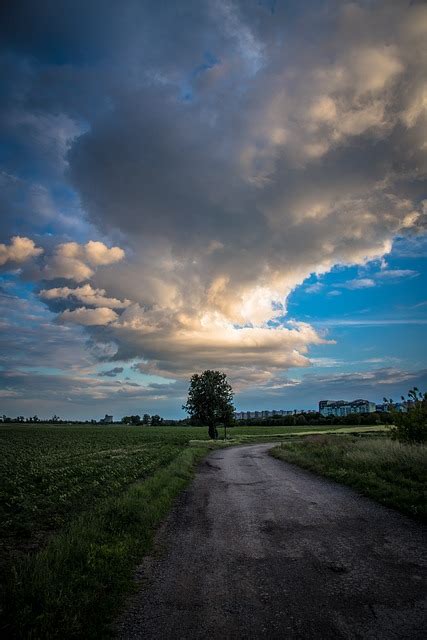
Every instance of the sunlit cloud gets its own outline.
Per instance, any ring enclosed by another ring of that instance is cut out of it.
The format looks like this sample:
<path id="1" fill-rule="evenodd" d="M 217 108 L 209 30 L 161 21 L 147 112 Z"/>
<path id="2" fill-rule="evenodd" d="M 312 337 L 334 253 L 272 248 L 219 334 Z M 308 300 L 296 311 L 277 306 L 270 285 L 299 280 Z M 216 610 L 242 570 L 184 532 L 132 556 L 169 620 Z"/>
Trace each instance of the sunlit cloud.
<path id="1" fill-rule="evenodd" d="M 61 313 L 58 318 L 60 322 L 77 324 L 85 326 L 103 326 L 109 324 L 117 319 L 117 313 L 110 308 L 102 307 L 94 309 L 80 307 L 74 310 L 66 310 Z"/>
<path id="2" fill-rule="evenodd" d="M 336 327 L 422 326 L 423 318 L 400 318 L 383 312 L 359 319 L 353 301 L 422 282 L 422 270 L 417 264 L 394 263 L 390 255 L 406 260 L 426 254 L 427 206 L 425 198 L 427 109 L 427 9 L 422 3 L 376 2 L 311 3 L 278 3 L 274 12 L 264 3 L 246 3 L 229 0 L 190 3 L 191 11 L 182 11 L 178 3 L 107 5 L 94 1 L 78 34 L 67 16 L 48 15 L 51 27 L 46 33 L 46 8 L 27 4 L 11 9 L 17 32 L 6 34 L 2 51 L 6 89 L 0 128 L 7 145 L 1 177 L 0 209 L 5 222 L 0 250 L 0 263 L 19 281 L 4 331 L 16 323 L 22 347 L 14 366 L 41 357 L 36 341 L 50 335 L 56 354 L 61 354 L 59 332 L 70 337 L 67 348 L 80 354 L 82 376 L 97 362 L 114 363 L 87 385 L 86 396 L 107 397 L 125 363 L 133 363 L 135 376 L 157 375 L 179 386 L 192 372 L 210 367 L 226 370 L 238 390 L 298 387 L 297 378 L 286 371 L 333 365 Z M 306 294 L 311 308 L 300 314 L 291 301 Z M 318 304 L 332 311 L 316 321 Z M 29 323 L 44 323 L 50 330 L 34 329 Z M 62 33 L 60 50 L 53 34 Z M 130 382 L 125 392 L 135 398 Z M 27 24 L 34 28 L 29 41 Z"/>
<path id="3" fill-rule="evenodd" d="M 107 297 L 105 289 L 95 289 L 90 284 L 86 284 L 79 287 L 72 288 L 68 287 L 58 287 L 47 289 L 42 289 L 39 294 L 40 298 L 47 301 L 52 301 L 61 300 L 70 302 L 75 301 L 84 305 L 92 307 L 105 307 L 113 309 L 119 309 L 128 307 L 131 303 L 129 300 L 119 300 L 115 298 Z"/>
<path id="4" fill-rule="evenodd" d="M 8 245 L 6 244 L 0 243 L 0 266 L 10 262 L 11 263 L 20 264 L 43 253 L 43 249 L 41 247 L 37 247 L 32 239 L 26 237 L 14 236 Z"/>
<path id="5" fill-rule="evenodd" d="M 76 242 L 69 242 L 58 245 L 53 256 L 48 261 L 43 270 L 43 278 L 48 279 L 61 278 L 72 279 L 78 282 L 91 278 L 94 275 L 96 267 L 112 264 L 122 260 L 125 254 L 122 248 L 116 247 L 109 248 L 102 242 L 92 240 L 83 245 Z"/>

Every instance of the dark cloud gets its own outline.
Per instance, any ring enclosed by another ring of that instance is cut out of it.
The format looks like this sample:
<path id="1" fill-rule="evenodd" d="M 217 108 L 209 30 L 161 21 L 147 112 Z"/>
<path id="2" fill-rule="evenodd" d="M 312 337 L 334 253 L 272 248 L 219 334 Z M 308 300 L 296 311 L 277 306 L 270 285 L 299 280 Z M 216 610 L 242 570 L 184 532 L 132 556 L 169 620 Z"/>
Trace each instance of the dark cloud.
<path id="1" fill-rule="evenodd" d="M 20 0 L 1 9 L 0 22 L 3 33 L 0 70 L 7 97 L 2 106 L 0 132 L 6 140 L 0 206 L 4 224 L 2 243 L 25 228 L 40 234 L 45 252 L 38 265 L 23 266 L 22 278 L 40 282 L 40 297 L 63 323 L 36 330 L 23 321 L 16 363 L 24 359 L 26 349 L 39 355 L 38 332 L 52 331 L 55 356 L 59 357 L 58 334 L 81 336 L 83 323 L 92 347 L 87 360 L 140 360 L 139 371 L 178 379 L 206 366 L 224 367 L 233 375 L 239 388 L 265 385 L 289 367 L 309 365 L 309 346 L 324 343 L 324 337 L 306 324 L 282 325 L 288 295 L 312 273 L 324 274 L 337 265 L 361 264 L 389 253 L 394 237 L 412 238 L 405 246 L 422 246 L 417 239 L 426 229 L 425 87 L 427 62 L 427 10 L 420 2 L 289 2 L 197 1 L 159 3 L 154 1 L 98 2 L 33 3 Z M 120 261 L 100 262 L 97 272 L 86 255 L 90 240 L 100 240 L 120 253 Z"/>
<path id="2" fill-rule="evenodd" d="M 41 417 L 48 417 L 55 413 L 65 417 L 85 419 L 99 415 L 104 415 L 107 410 L 118 418 L 131 412 L 140 413 L 144 411 L 155 413 L 161 411 L 164 416 L 176 417 L 177 411 L 184 399 L 184 393 L 180 385 L 168 384 L 142 385 L 137 383 L 84 374 L 83 372 L 57 374 L 43 373 L 37 370 L 27 371 L 20 369 L 7 369 L 0 372 L 0 392 L 1 412 L 10 415 L 32 415 L 36 413 Z"/>
<path id="3" fill-rule="evenodd" d="M 141 322 L 139 331 L 122 331 L 114 336 L 120 345 L 119 357 L 141 356 L 153 361 L 164 359 L 154 347 L 156 331 L 172 318 L 185 315 L 194 327 L 220 315 L 227 322 L 260 324 L 273 316 L 271 303 L 283 303 L 291 290 L 313 272 L 324 273 L 337 264 L 360 264 L 389 252 L 394 235 L 421 232 L 425 227 L 425 215 L 418 186 L 425 177 L 421 130 L 426 122 L 422 107 L 423 76 L 419 73 L 419 54 L 426 56 L 421 35 L 427 24 L 426 12 L 419 6 L 407 7 L 406 3 L 378 3 L 374 10 L 364 4 L 327 3 L 303 16 L 292 8 L 285 21 L 284 14 L 247 9 L 241 4 L 218 2 L 215 16 L 203 4 L 217 38 L 216 61 L 196 77 L 189 101 L 183 98 L 177 83 L 168 75 L 166 57 L 159 76 L 149 82 L 117 88 L 112 109 L 75 142 L 69 155 L 70 175 L 92 220 L 107 232 L 117 227 L 126 235 L 134 262 L 98 275 L 98 282 L 138 303 L 144 309 L 155 307 L 145 342 Z M 174 332 L 160 332 L 172 355 L 182 354 Z M 206 361 L 206 351 L 193 343 L 193 367 Z M 168 358 L 164 369 L 176 372 L 182 358 Z M 276 39 L 281 26 L 291 37 Z M 283 354 L 282 367 L 289 362 Z"/>
<path id="4" fill-rule="evenodd" d="M 93 365 L 96 361 L 94 357 L 85 347 L 86 338 L 81 327 L 73 326 L 64 326 L 54 323 L 52 314 L 47 311 L 42 304 L 32 298 L 24 299 L 16 295 L 13 289 L 9 292 L 0 294 L 0 313 L 2 320 L 0 324 L 0 366 L 6 368 L 30 367 L 37 369 L 49 367 L 60 370 L 81 369 Z"/>
<path id="5" fill-rule="evenodd" d="M 122 367 L 113 367 L 115 368 L 98 373 L 102 377 L 114 377 L 123 372 L 124 368 Z"/>
<path id="6" fill-rule="evenodd" d="M 384 397 L 391 397 L 398 401 L 413 385 L 423 389 L 427 388 L 427 369 L 410 371 L 394 368 L 381 368 L 355 372 L 316 374 L 307 374 L 301 379 L 296 380 L 284 377 L 275 379 L 275 383 L 261 389 L 255 388 L 241 392 L 237 398 L 237 405 L 246 411 L 257 408 L 317 408 L 318 402 L 323 399 L 348 400 L 359 398 L 367 399 L 380 404 Z"/>

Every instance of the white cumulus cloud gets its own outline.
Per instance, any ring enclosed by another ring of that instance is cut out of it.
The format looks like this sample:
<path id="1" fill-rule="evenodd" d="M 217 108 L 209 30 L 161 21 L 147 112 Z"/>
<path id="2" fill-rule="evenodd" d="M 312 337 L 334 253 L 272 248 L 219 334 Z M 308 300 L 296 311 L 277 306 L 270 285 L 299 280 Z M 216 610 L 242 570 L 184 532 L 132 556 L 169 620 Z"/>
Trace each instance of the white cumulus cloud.
<path id="1" fill-rule="evenodd" d="M 59 277 L 70 279 L 80 282 L 91 277 L 95 272 L 96 267 L 115 263 L 121 261 L 124 257 L 125 253 L 122 248 L 116 247 L 108 248 L 104 243 L 97 241 L 90 241 L 85 244 L 80 244 L 76 242 L 69 242 L 58 245 L 53 256 L 48 261 L 43 272 L 44 279 L 51 279 Z"/>
<path id="2" fill-rule="evenodd" d="M 110 308 L 102 307 L 91 309 L 83 307 L 80 307 L 74 310 L 66 310 L 61 313 L 58 318 L 62 323 L 69 323 L 87 326 L 100 326 L 107 325 L 116 320 L 118 316 L 116 312 Z"/>
<path id="3" fill-rule="evenodd" d="M 0 243 L 0 266 L 8 262 L 16 263 L 20 264 L 43 253 L 43 248 L 37 247 L 32 239 L 26 237 L 14 236 L 11 240 L 10 244 L 8 245 Z"/>

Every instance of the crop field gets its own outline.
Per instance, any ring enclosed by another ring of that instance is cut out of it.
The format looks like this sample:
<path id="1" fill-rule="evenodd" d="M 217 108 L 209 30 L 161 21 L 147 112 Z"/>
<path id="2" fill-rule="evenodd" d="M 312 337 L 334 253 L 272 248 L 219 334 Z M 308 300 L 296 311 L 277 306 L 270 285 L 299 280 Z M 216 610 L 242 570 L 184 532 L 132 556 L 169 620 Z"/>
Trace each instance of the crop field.
<path id="1" fill-rule="evenodd" d="M 153 533 L 170 508 L 174 499 L 191 479 L 194 466 L 208 450 L 208 436 L 206 427 L 161 427 L 69 425 L 14 425 L 0 426 L 0 572 L 5 577 L 0 593 L 6 618 L 0 625 L 2 635 L 38 638 L 56 637 L 66 632 L 67 637 L 80 637 L 84 627 L 85 637 L 105 637 L 100 620 L 108 620 L 122 595 L 131 589 L 133 569 L 150 546 Z M 330 427 L 251 427 L 230 428 L 229 437 L 236 443 L 271 440 L 309 432 L 330 431 Z M 355 430 L 369 432 L 370 427 L 362 427 Z"/>
<path id="2" fill-rule="evenodd" d="M 37 617 L 34 608 L 34 590 L 47 592 L 52 588 L 64 592 L 64 584 L 55 585 L 55 570 L 49 569 L 49 554 L 65 553 L 58 571 L 74 570 L 76 563 L 65 551 L 74 527 L 78 527 L 80 540 L 74 543 L 74 553 L 86 553 L 92 557 L 100 550 L 93 548 L 83 550 L 84 538 L 98 530 L 100 540 L 102 536 L 101 516 L 116 506 L 115 500 L 125 499 L 131 487 L 151 478 L 172 464 L 185 449 L 191 437 L 206 438 L 206 429 L 165 427 L 159 428 L 143 427 L 70 425 L 13 425 L 0 426 L 0 572 L 4 577 L 1 592 L 2 601 L 6 600 L 6 609 L 14 606 L 13 602 L 23 598 L 21 609 L 29 608 L 29 619 Z M 157 499 L 145 496 L 145 501 L 150 500 L 157 510 L 151 517 L 150 523 L 154 525 L 168 505 L 168 499 Z M 19 636 L 29 634 L 44 636 L 48 625 L 59 624 L 54 618 L 41 625 L 39 634 L 27 624 L 22 632 L 13 631 Z M 121 533 L 117 529 L 109 540 L 109 544 L 120 542 Z M 179 488 L 175 472 L 168 479 L 169 486 Z M 24 574 L 27 588 L 33 583 L 33 593 L 22 593 Z M 119 562 L 130 561 L 130 553 L 124 553 Z M 149 525 L 143 522 L 139 524 L 143 533 Z M 111 571 L 114 576 L 114 557 L 111 557 Z M 17 609 L 8 616 L 21 616 Z M 40 585 L 40 574 L 45 582 Z M 197 449 L 192 455 L 197 456 Z"/>
<path id="3" fill-rule="evenodd" d="M 25 546 L 25 542 L 40 543 L 40 536 L 61 527 L 75 515 L 97 501 L 119 492 L 130 483 L 149 476 L 159 467 L 169 463 L 188 441 L 188 430 L 124 427 L 52 426 L 14 426 L 0 429 L 0 445 L 1 449 L 0 534 L 2 540 L 13 537 Z M 201 429 L 198 435 L 202 438 L 205 430 Z"/>
<path id="4" fill-rule="evenodd" d="M 6 555 L 38 549 L 48 537 L 68 523 L 78 514 L 105 498 L 118 494 L 132 483 L 152 475 L 157 469 L 170 463 L 191 440 L 207 441 L 207 429 L 203 427 L 149 427 L 103 426 L 5 425 L 0 428 L 0 535 L 1 547 L 0 564 L 4 564 Z M 231 438 L 241 441 L 285 436 L 291 433 L 311 432 L 313 428 L 277 427 L 236 427 L 228 431 Z M 327 427 L 314 429 L 325 431 Z"/>

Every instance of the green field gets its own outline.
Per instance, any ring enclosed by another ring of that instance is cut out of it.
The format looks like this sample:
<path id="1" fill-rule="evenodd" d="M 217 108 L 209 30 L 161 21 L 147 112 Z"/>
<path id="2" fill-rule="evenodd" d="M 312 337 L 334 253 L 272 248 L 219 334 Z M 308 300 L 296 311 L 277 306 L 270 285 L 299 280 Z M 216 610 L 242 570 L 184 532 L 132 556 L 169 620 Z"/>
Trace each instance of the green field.
<path id="1" fill-rule="evenodd" d="M 33 550 L 44 544 L 45 539 L 71 521 L 76 515 L 105 498 L 118 494 L 133 482 L 144 479 L 173 460 L 191 440 L 201 445 L 208 439 L 206 427 L 146 427 L 106 426 L 2 425 L 0 429 L 0 477 L 1 481 L 0 500 L 0 538 L 1 542 L 0 565 L 4 564 L 7 555 L 29 549 Z M 236 427 L 229 430 L 228 436 L 238 443 L 279 439 L 294 434 L 317 432 L 352 432 L 355 428 L 305 427 Z M 368 431 L 379 427 L 363 427 L 355 430 Z"/>
<path id="2" fill-rule="evenodd" d="M 1 425 L 0 430 L 0 565 L 3 581 L 1 596 L 4 608 L 2 635 L 37 638 L 72 637 L 91 637 L 106 637 L 106 629 L 101 625 L 111 617 L 132 585 L 133 570 L 150 547 L 153 533 L 170 508 L 175 498 L 191 479 L 194 466 L 208 450 L 207 429 L 203 427 L 166 427 L 62 425 Z M 235 427 L 229 430 L 230 444 L 290 438 L 305 433 L 330 433 L 331 427 Z M 370 432 L 370 427 L 338 428 L 340 432 Z"/>
<path id="3" fill-rule="evenodd" d="M 95 502 L 119 492 L 129 484 L 152 474 L 155 470 L 171 461 L 188 441 L 188 430 L 168 428 L 113 427 L 63 426 L 14 426 L 0 428 L 0 442 L 1 452 L 0 535 L 2 540 L 11 536 L 20 538 L 23 543 L 31 540 L 31 545 L 42 541 L 42 536 L 61 527 L 72 519 L 74 515 Z M 203 438 L 204 430 L 200 429 L 198 437 Z"/>
<path id="4" fill-rule="evenodd" d="M 323 434 L 302 439 L 290 440 L 271 450 L 271 455 L 288 462 L 294 463 L 356 489 L 362 493 L 384 504 L 423 521 L 427 521 L 427 445 L 400 443 L 384 437 L 361 438 L 348 435 L 340 436 Z"/>

